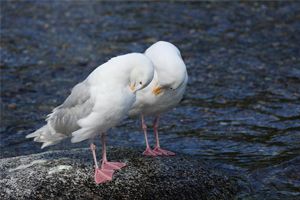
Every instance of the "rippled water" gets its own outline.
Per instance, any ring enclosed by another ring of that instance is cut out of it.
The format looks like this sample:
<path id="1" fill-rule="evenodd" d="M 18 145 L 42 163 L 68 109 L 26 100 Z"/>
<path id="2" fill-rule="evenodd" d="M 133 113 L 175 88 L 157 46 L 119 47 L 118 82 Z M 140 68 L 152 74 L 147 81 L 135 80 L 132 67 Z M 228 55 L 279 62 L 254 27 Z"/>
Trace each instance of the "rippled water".
<path id="1" fill-rule="evenodd" d="M 300 50 L 300 6 L 299 2 L 227 3 L 109 3 L 57 2 L 51 3 L 45 1 L 41 3 L 18 2 L 1 2 L 1 153 L 1 157 L 23 155 L 41 151 L 38 145 L 23 137 L 42 125 L 46 114 L 67 96 L 72 86 L 84 78 L 97 66 L 113 56 L 134 51 L 142 52 L 151 44 L 158 40 L 166 40 L 174 43 L 180 48 L 188 68 L 190 78 L 185 98 L 177 108 L 163 116 L 161 124 L 161 143 L 166 147 L 175 151 L 195 155 L 202 159 L 212 161 L 214 167 L 223 169 L 238 179 L 241 187 L 238 199 L 296 199 L 300 197 Z M 128 145 L 139 146 L 143 145 L 143 135 L 139 129 L 139 121 L 129 118 L 112 131 L 109 144 L 124 146 Z M 85 146 L 87 143 L 72 145 L 67 141 L 49 149 L 59 149 Z"/>

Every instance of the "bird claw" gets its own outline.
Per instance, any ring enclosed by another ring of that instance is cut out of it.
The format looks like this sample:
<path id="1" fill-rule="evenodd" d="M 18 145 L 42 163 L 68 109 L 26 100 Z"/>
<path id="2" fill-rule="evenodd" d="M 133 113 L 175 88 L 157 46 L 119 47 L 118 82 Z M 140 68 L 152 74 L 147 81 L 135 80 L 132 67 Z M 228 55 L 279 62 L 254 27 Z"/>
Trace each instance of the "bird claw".
<path id="1" fill-rule="evenodd" d="M 114 171 L 112 170 L 102 169 L 96 168 L 95 171 L 94 179 L 95 179 L 96 184 L 100 184 L 105 182 L 113 180 L 112 179 L 112 178 Z"/>
<path id="2" fill-rule="evenodd" d="M 146 149 L 143 153 L 144 156 L 150 156 L 154 157 L 158 155 L 159 154 L 157 154 L 149 148 L 146 148 Z"/>
<path id="3" fill-rule="evenodd" d="M 125 163 L 117 162 L 104 162 L 102 165 L 102 169 L 109 170 L 117 170 L 122 168 L 126 166 L 126 165 Z"/>
<path id="4" fill-rule="evenodd" d="M 159 147 L 155 147 L 153 150 L 153 152 L 157 154 L 157 155 L 170 156 L 174 156 L 177 155 L 173 152 L 166 150 L 163 149 Z"/>

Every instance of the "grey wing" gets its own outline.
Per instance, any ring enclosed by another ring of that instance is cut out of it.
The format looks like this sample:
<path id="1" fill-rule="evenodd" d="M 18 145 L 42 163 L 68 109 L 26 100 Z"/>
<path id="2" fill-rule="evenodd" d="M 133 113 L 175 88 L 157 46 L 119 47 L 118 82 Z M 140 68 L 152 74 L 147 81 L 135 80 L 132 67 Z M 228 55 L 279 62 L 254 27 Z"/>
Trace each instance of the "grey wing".
<path id="1" fill-rule="evenodd" d="M 89 85 L 88 83 L 84 81 L 85 82 L 81 82 L 74 86 L 72 90 L 70 95 L 69 95 L 61 106 L 58 106 L 64 108 L 69 108 L 82 104 L 88 100 L 90 98 Z"/>
<path id="2" fill-rule="evenodd" d="M 65 135 L 70 135 L 74 131 L 80 128 L 77 123 L 78 120 L 87 116 L 91 112 L 94 105 L 94 101 L 91 98 L 88 82 L 81 82 L 72 89 L 71 93 L 64 102 L 64 103 L 54 109 L 52 113 L 48 115 L 48 118 L 46 119 L 47 123 L 51 128 L 53 133 L 57 133 Z"/>

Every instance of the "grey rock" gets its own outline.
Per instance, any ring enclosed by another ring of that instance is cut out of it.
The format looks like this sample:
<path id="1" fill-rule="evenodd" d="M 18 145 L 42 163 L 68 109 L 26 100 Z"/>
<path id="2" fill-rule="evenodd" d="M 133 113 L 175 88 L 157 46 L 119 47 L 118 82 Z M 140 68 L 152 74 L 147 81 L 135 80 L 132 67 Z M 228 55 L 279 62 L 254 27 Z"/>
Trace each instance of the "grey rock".
<path id="1" fill-rule="evenodd" d="M 142 156 L 140 149 L 134 149 L 110 148 L 108 152 L 108 159 L 120 161 L 127 163 L 127 167 L 115 173 L 112 181 L 99 185 L 95 184 L 93 178 L 93 165 L 91 153 L 89 149 L 75 149 L 67 151 L 51 151 L 43 153 L 24 156 L 1 159 L 0 164 L 1 175 L 0 188 L 0 199 L 173 199 L 232 199 L 238 190 L 235 181 L 209 168 L 207 164 L 194 157 L 183 155 L 178 155 L 174 157 L 166 157 L 146 158 Z"/>

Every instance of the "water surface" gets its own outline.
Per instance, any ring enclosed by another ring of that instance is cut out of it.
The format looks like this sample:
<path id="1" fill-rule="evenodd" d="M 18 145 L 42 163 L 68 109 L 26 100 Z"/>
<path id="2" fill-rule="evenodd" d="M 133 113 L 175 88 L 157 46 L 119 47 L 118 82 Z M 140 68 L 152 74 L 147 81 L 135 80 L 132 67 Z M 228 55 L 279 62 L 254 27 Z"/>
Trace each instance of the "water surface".
<path id="1" fill-rule="evenodd" d="M 131 52 L 142 52 L 156 40 L 168 40 L 179 47 L 187 65 L 190 78 L 185 97 L 178 107 L 163 116 L 160 129 L 162 146 L 172 150 L 197 156 L 201 159 L 210 161 L 214 167 L 222 169 L 237 178 L 241 188 L 238 199 L 297 199 L 300 195 L 300 50 L 300 4 L 296 2 L 279 3 L 275 2 L 251 3 L 136 3 L 64 2 L 56 1 L 52 3 L 44 2 L 1 2 L 1 134 L 1 157 L 6 157 L 41 152 L 39 145 L 24 137 L 42 125 L 45 116 L 65 99 L 73 85 L 85 78 L 93 69 L 113 56 Z M 143 134 L 139 129 L 140 123 L 134 119 L 127 119 L 118 127 L 112 130 L 109 139 L 109 144 L 119 146 L 140 146 L 144 144 Z M 44 150 L 86 147 L 88 142 L 74 145 L 66 141 L 61 144 Z M 153 136 L 149 139 L 153 144 Z"/>

